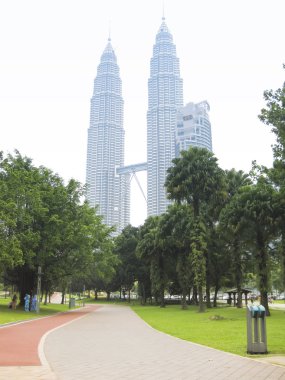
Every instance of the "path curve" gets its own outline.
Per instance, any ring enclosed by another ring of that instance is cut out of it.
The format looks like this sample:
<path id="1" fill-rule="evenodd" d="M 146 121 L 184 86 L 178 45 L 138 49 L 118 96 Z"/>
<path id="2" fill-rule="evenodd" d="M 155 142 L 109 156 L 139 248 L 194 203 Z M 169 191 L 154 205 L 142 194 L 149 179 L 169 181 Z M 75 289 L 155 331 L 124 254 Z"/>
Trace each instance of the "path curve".
<path id="1" fill-rule="evenodd" d="M 79 309 L 69 312 L 61 313 L 54 315 L 33 320 L 24 321 L 20 323 L 2 326 L 0 330 L 0 366 L 37 366 L 41 365 L 40 354 L 39 356 L 38 348 L 43 335 L 49 331 L 57 327 L 79 318 L 94 310 L 94 307 L 88 307 L 83 309 Z"/>
<path id="2" fill-rule="evenodd" d="M 154 330 L 135 314 L 129 307 L 105 305 L 94 313 L 90 313 L 83 318 L 52 332 L 47 336 L 44 346 L 45 355 L 57 379 L 64 380 L 128 380 L 195 380 L 199 379 L 208 380 L 219 380 L 228 379 L 251 380 L 255 378 L 262 380 L 269 380 L 285 379 L 285 367 L 271 365 L 188 342 Z"/>

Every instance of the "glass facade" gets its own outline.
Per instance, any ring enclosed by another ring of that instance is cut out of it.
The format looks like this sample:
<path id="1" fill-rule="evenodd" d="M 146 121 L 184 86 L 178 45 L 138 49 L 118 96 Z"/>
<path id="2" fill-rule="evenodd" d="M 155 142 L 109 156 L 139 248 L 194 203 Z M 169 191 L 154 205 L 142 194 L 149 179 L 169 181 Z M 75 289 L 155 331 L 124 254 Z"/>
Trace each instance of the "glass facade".
<path id="1" fill-rule="evenodd" d="M 124 137 L 125 133 L 123 127 L 123 110 L 122 85 L 119 73 L 119 68 L 115 54 L 109 39 L 106 47 L 101 57 L 100 63 L 97 69 L 97 75 L 94 81 L 94 89 L 91 101 L 90 124 L 88 131 L 86 181 L 87 187 L 87 199 L 90 205 L 98 208 L 98 214 L 103 216 L 103 221 L 109 226 L 116 226 L 116 235 L 130 222 L 130 194 L 129 179 L 127 175 L 121 176 L 117 175 L 116 168 L 124 165 Z"/>
<path id="2" fill-rule="evenodd" d="M 171 166 L 172 159 L 175 158 L 176 146 L 176 137 L 177 115 L 178 109 L 183 106 L 183 82 L 180 76 L 179 60 L 176 56 L 176 48 L 173 42 L 173 38 L 163 18 L 162 23 L 158 31 L 153 49 L 153 54 L 150 64 L 150 77 L 148 83 L 148 101 L 147 124 L 147 200 L 148 216 L 153 215 L 159 215 L 166 211 L 169 201 L 166 197 L 166 191 L 164 185 L 168 168 Z"/>
<path id="3" fill-rule="evenodd" d="M 179 110 L 177 117 L 176 144 L 176 156 L 178 157 L 181 150 L 188 150 L 190 146 L 195 146 L 205 148 L 212 152 L 212 145 L 211 124 L 209 118 L 208 112 L 210 111 L 210 107 L 207 101 L 203 101 L 196 104 L 194 103 L 189 103 L 185 106 L 180 109 Z"/>

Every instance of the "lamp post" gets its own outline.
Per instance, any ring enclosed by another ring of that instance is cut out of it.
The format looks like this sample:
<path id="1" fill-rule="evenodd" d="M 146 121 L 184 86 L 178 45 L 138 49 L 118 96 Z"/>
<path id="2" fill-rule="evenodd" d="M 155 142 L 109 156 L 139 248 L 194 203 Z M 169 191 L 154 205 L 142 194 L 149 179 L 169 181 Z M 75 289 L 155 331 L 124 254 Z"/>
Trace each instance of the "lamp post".
<path id="1" fill-rule="evenodd" d="M 41 277 L 42 273 L 41 270 L 41 266 L 38 266 L 37 279 L 37 299 L 36 308 L 36 312 L 39 313 L 40 309 L 40 301 L 41 285 Z"/>

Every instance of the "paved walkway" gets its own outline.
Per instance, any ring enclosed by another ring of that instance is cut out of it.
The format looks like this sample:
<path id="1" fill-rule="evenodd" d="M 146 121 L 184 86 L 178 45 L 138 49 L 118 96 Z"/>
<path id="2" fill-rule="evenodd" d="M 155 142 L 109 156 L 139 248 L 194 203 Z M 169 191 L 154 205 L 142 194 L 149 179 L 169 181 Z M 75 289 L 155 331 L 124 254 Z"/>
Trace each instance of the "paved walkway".
<path id="1" fill-rule="evenodd" d="M 130 308 L 122 306 L 109 306 L 105 305 L 96 310 L 89 309 L 89 313 L 84 316 L 49 333 L 42 341 L 43 353 L 41 357 L 43 366 L 33 367 L 0 367 L 0 379 L 27 380 L 41 379 L 50 380 L 91 380 L 165 380 L 228 379 L 251 380 L 255 378 L 261 380 L 270 379 L 274 380 L 285 379 L 285 367 L 277 366 L 229 354 L 168 336 L 153 329 L 143 322 Z"/>

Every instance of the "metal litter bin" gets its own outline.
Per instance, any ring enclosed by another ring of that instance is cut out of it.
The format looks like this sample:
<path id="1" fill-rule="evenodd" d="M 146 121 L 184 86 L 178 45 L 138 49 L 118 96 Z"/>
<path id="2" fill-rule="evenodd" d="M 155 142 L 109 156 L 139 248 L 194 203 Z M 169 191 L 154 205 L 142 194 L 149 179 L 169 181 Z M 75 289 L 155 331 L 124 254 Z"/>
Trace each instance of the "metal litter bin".
<path id="1" fill-rule="evenodd" d="M 247 352 L 251 354 L 267 353 L 267 346 L 266 325 L 266 311 L 264 305 L 258 305 L 260 306 L 255 305 L 249 306 L 248 304 L 247 309 Z"/>
<path id="2" fill-rule="evenodd" d="M 75 298 L 70 298 L 69 303 L 69 308 L 75 308 Z"/>

